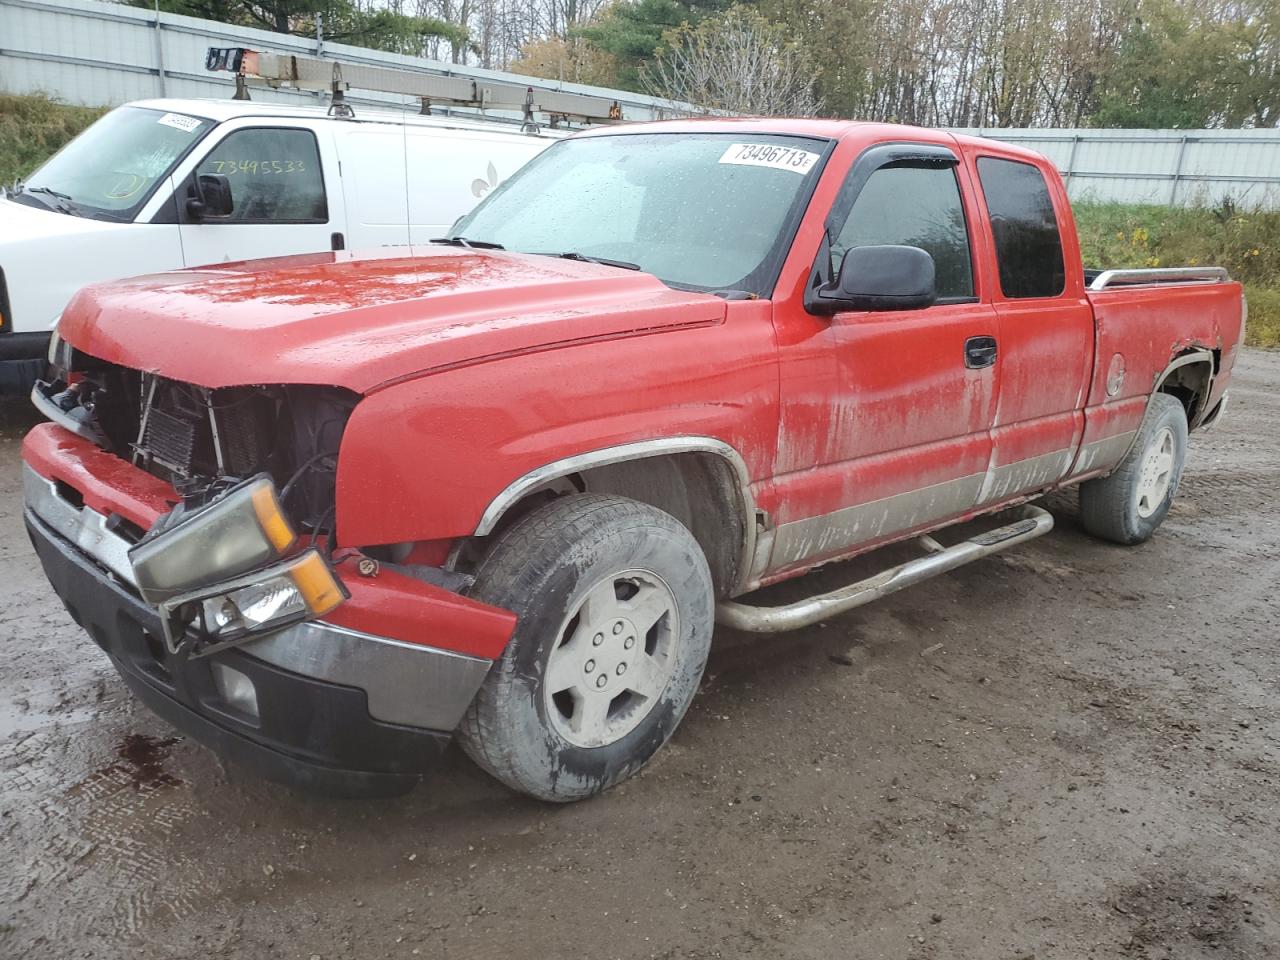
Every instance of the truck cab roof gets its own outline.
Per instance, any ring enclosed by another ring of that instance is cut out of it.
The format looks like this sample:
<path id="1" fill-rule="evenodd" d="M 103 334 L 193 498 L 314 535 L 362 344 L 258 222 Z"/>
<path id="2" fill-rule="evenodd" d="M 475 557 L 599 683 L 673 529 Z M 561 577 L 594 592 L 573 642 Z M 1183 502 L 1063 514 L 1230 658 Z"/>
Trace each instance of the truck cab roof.
<path id="1" fill-rule="evenodd" d="M 578 136 L 612 136 L 636 133 L 722 133 L 752 135 L 776 135 L 820 138 L 834 140 L 856 140 L 868 143 L 889 143 L 902 140 L 979 147 L 984 151 L 1040 163 L 1046 162 L 1043 155 L 1025 148 L 989 138 L 955 133 L 937 129 L 881 122 L 816 118 L 709 117 L 635 123 L 612 127 L 599 127 L 580 132 Z"/>

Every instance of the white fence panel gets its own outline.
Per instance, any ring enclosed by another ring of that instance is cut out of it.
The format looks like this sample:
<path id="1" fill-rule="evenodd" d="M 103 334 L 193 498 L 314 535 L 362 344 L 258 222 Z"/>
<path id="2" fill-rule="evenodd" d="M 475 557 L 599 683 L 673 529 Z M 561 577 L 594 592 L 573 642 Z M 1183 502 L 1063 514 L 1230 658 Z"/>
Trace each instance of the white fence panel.
<path id="1" fill-rule="evenodd" d="M 1073 200 L 1085 200 L 1188 205 L 1218 204 L 1228 197 L 1240 207 L 1280 208 L 1280 129 L 1210 130 L 990 129 L 957 130 L 1018 144 L 1045 154 L 1056 164 L 1066 181 Z"/>

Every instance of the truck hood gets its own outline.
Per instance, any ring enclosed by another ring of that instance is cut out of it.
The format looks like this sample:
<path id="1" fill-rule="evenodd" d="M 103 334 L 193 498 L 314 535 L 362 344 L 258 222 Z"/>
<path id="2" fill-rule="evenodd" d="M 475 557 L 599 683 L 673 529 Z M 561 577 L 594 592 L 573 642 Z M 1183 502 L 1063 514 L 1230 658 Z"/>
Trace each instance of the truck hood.
<path id="1" fill-rule="evenodd" d="M 635 335 L 667 328 L 723 322 L 726 304 L 717 296 L 673 290 L 646 273 L 543 256 L 429 246 L 389 249 L 379 254 L 326 253 L 221 265 L 136 278 L 88 287 L 75 297 L 64 312 L 58 331 L 72 346 L 104 360 L 212 388 L 260 383 L 308 383 L 341 386 L 361 393 L 435 369 L 572 342 Z"/>

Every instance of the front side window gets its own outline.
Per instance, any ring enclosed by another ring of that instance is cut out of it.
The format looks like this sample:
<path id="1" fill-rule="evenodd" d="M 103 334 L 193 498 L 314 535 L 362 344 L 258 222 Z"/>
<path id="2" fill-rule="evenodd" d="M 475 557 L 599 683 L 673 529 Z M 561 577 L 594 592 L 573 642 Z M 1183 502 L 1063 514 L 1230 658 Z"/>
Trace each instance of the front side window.
<path id="1" fill-rule="evenodd" d="M 13 199 L 35 206 L 46 206 L 66 214 L 106 220 L 132 221 L 160 181 L 215 125 L 210 120 L 178 113 L 128 106 L 111 111 L 78 136 L 29 177 Z"/>
<path id="2" fill-rule="evenodd" d="M 231 189 L 233 208 L 229 217 L 208 221 L 223 223 L 325 223 L 328 219 L 327 202 L 317 143 L 314 134 L 308 130 L 279 128 L 249 128 L 230 133 L 199 165 L 196 174 L 201 175 L 220 175 L 226 177 Z"/>
<path id="3" fill-rule="evenodd" d="M 625 134 L 568 139 L 553 145 L 507 180 L 453 228 L 449 236 L 502 245 L 506 250 L 554 255 L 572 253 L 631 264 L 674 286 L 702 290 L 740 289 L 767 296 L 799 216 L 818 177 L 828 142 L 820 139 L 744 134 Z"/>
<path id="4" fill-rule="evenodd" d="M 978 158 L 977 165 L 995 241 L 998 268 L 1002 291 L 1007 298 L 1055 297 L 1063 293 L 1065 286 L 1064 260 L 1060 232 L 1048 187 L 1041 172 L 1032 164 L 991 157 Z"/>
<path id="5" fill-rule="evenodd" d="M 941 301 L 971 299 L 974 293 L 969 238 L 954 167 L 948 166 L 889 165 L 873 172 L 857 197 L 843 226 L 832 244 L 833 264 L 837 275 L 845 254 L 851 248 L 872 245 L 902 245 L 918 247 L 931 255 L 934 261 L 937 298 Z"/>

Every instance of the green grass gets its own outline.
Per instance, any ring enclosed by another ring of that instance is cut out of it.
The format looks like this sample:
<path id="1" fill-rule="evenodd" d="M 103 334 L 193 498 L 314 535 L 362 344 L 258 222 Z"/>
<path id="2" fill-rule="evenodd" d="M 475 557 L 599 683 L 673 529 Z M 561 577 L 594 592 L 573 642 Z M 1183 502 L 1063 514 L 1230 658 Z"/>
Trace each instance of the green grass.
<path id="1" fill-rule="evenodd" d="M 1257 346 L 1280 347 L 1280 286 L 1263 287 L 1246 284 L 1246 295 L 1248 300 L 1249 314 L 1246 331 L 1246 343 Z"/>
<path id="2" fill-rule="evenodd" d="M 0 94 L 0 184 L 9 184 L 24 177 L 106 111 L 102 109 L 66 105 L 44 95 L 16 95 Z"/>
<path id="3" fill-rule="evenodd" d="M 1130 204 L 1083 203 L 1073 204 L 1085 263 L 1091 267 L 1166 267 L 1216 265 L 1225 267 L 1245 285 L 1250 308 L 1246 342 L 1258 346 L 1280 346 L 1280 211 L 1239 210 L 1228 205 L 1218 208 L 1179 208 Z"/>

